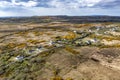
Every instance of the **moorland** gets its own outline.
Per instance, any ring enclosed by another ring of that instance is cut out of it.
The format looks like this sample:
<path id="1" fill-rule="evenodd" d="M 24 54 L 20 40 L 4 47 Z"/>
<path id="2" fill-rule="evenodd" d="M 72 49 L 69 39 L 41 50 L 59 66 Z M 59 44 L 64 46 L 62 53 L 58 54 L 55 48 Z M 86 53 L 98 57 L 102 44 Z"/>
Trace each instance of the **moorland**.
<path id="1" fill-rule="evenodd" d="M 0 80 L 120 80 L 120 17 L 118 16 L 34 16 L 32 17 L 16 17 L 0 18 Z"/>

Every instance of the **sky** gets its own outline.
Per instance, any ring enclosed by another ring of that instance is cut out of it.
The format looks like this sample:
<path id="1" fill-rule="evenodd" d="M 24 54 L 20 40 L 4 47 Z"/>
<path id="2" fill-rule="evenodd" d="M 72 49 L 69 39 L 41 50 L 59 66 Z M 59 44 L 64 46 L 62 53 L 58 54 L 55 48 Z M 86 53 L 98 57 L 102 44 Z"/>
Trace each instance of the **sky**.
<path id="1" fill-rule="evenodd" d="M 17 16 L 42 16 L 59 15 L 63 15 L 74 16 L 78 16 L 95 15 L 103 15 L 116 16 L 120 16 L 120 0 L 0 0 L 0 17 Z"/>

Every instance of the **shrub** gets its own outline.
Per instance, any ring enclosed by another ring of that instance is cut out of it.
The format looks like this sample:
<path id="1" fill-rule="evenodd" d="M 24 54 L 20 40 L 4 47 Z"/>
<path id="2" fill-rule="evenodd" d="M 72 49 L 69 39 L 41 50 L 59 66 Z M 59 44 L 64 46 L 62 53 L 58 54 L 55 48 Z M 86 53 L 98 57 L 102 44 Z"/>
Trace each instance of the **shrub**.
<path id="1" fill-rule="evenodd" d="M 73 32 L 69 32 L 69 33 L 61 38 L 66 39 L 71 39 L 69 40 L 76 38 L 76 34 Z"/>
<path id="2" fill-rule="evenodd" d="M 79 54 L 79 52 L 68 46 L 66 46 L 65 49 L 66 50 L 72 53 L 73 54 Z"/>

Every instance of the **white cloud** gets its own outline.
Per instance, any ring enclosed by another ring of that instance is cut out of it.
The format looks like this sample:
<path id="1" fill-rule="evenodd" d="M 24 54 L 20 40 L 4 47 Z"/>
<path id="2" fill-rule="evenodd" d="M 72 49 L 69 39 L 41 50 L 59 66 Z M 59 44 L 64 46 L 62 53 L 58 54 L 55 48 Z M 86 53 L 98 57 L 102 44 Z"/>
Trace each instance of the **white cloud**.
<path id="1" fill-rule="evenodd" d="M 11 0 L 11 2 L 5 1 L 7 0 L 2 0 L 2 1 L 0 0 L 0 16 L 26 16 L 43 15 L 98 15 L 96 14 L 103 15 L 120 15 L 119 12 L 120 14 L 120 7 L 113 7 L 109 9 L 110 8 L 105 9 L 107 8 L 100 8 L 106 6 L 112 5 L 114 4 L 111 4 L 115 2 L 119 0 L 51 0 L 48 1 L 44 0 L 46 1 L 40 0 L 29 0 L 25 1 L 21 0 Z M 41 5 L 41 4 L 45 4 L 46 5 Z M 118 2 L 119 3 L 120 1 Z M 47 6 L 49 7 L 46 7 Z"/>
<path id="2" fill-rule="evenodd" d="M 54 7 L 60 7 L 61 6 L 62 8 L 63 4 L 63 3 L 59 1 L 55 0 L 53 0 L 49 3 L 47 4 Z"/>
<path id="3" fill-rule="evenodd" d="M 34 7 L 40 4 L 45 4 L 52 7 L 61 8 L 75 8 L 73 9 L 80 8 L 88 7 L 86 8 L 95 7 L 98 5 L 103 7 L 104 6 L 109 5 L 107 4 L 112 5 L 112 2 L 119 1 L 117 0 L 52 0 L 48 1 L 44 0 L 46 1 L 36 0 L 29 0 L 25 2 L 26 1 L 16 0 L 11 0 L 11 2 L 6 1 L 2 0 L 4 1 L 0 1 L 0 7 L 13 7 L 17 6 L 28 7 Z M 37 6 L 40 7 L 46 7 L 44 6 Z"/>
<path id="4" fill-rule="evenodd" d="M 18 6 L 27 7 L 32 7 L 37 6 L 38 2 L 34 0 L 30 0 L 26 2 L 20 2 L 22 1 L 16 2 L 16 0 L 11 0 L 11 2 L 5 1 L 0 1 L 0 7 L 6 8 L 4 7 L 14 7 Z"/>
<path id="5" fill-rule="evenodd" d="M 11 3 L 6 1 L 0 1 L 0 7 L 4 7 L 11 6 Z"/>
<path id="6" fill-rule="evenodd" d="M 80 7 L 89 7 L 93 6 L 103 0 L 77 0 L 78 4 L 80 4 Z"/>
<path id="7" fill-rule="evenodd" d="M 52 0 L 47 4 L 53 7 L 55 7 L 59 8 L 57 7 L 62 8 L 82 8 L 87 7 L 88 8 L 92 7 L 96 7 L 97 5 L 98 4 L 102 6 L 103 4 L 105 7 L 105 4 L 109 4 L 111 2 L 118 1 L 116 0 L 63 0 L 65 1 L 57 0 Z"/>
<path id="8" fill-rule="evenodd" d="M 35 1 L 30 0 L 27 2 L 16 2 L 16 0 L 12 0 L 12 5 L 15 6 L 20 6 L 29 7 L 33 7 L 37 5 L 38 3 Z"/>
<path id="9" fill-rule="evenodd" d="M 54 15 L 67 15 L 74 16 L 78 15 L 78 16 L 93 15 L 109 15 L 120 16 L 120 14 L 118 13 L 120 13 L 119 9 L 114 8 L 116 9 L 107 9 L 93 8 L 79 8 L 78 10 L 72 9 L 68 9 L 58 8 L 60 9 L 56 8 L 41 8 L 35 7 L 33 8 L 29 8 L 26 12 L 26 9 L 24 12 L 20 11 L 1 11 L 0 9 L 0 17 L 9 16 L 39 16 Z"/>

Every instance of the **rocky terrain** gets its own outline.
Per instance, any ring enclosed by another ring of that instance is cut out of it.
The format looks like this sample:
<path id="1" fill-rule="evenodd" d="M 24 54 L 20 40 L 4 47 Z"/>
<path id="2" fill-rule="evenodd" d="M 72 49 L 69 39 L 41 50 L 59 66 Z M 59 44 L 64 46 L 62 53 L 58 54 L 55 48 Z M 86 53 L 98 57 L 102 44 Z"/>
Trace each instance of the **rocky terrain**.
<path id="1" fill-rule="evenodd" d="M 62 18 L 62 20 L 57 17 L 57 18 L 46 17 L 42 17 L 42 22 L 38 22 L 38 18 L 36 23 L 33 18 L 31 22 L 31 20 L 25 20 L 22 22 L 18 19 L 14 18 L 14 21 L 5 21 L 8 19 L 2 20 L 1 19 L 0 26 L 0 80 L 120 80 L 120 23 L 116 22 L 105 22 L 101 23 L 97 22 L 93 23 L 71 23 L 71 21 L 63 22 L 63 21 L 67 20 Z M 58 19 L 57 21 L 55 20 Z"/>

